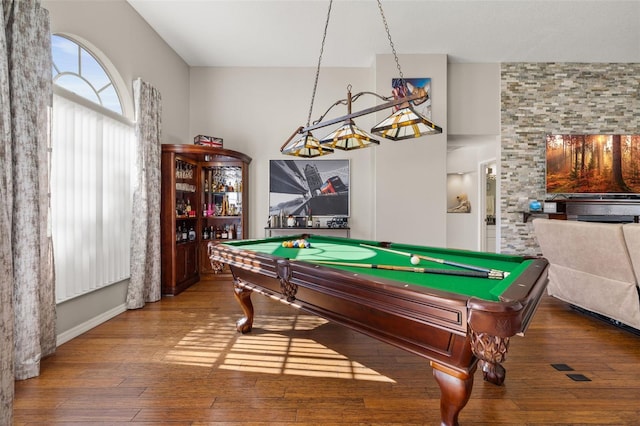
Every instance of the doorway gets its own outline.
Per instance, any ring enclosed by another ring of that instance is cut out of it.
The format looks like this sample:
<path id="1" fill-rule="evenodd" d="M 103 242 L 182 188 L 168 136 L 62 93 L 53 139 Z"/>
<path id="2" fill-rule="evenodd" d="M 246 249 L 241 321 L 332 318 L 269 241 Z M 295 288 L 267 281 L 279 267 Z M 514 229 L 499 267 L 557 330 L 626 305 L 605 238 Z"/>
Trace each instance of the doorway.
<path id="1" fill-rule="evenodd" d="M 496 213 L 497 193 L 497 173 L 496 160 L 495 159 L 481 163 L 479 172 L 480 180 L 480 208 L 478 217 L 481 222 L 480 227 L 481 251 L 494 253 L 497 252 L 496 239 L 496 233 L 497 217 Z"/>

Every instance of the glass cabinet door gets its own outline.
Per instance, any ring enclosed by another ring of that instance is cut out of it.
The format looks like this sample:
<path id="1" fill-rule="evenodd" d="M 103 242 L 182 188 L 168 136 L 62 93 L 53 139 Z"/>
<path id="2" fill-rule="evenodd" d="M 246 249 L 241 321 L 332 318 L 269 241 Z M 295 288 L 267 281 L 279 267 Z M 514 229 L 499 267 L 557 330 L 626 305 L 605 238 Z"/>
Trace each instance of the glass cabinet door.
<path id="1" fill-rule="evenodd" d="M 175 162 L 175 200 L 176 234 L 176 243 L 182 243 L 195 242 L 197 238 L 196 230 L 197 224 L 197 164 L 185 160 L 177 158 Z"/>
<path id="2" fill-rule="evenodd" d="M 202 171 L 203 175 L 202 202 L 202 227 L 201 231 L 203 240 L 243 239 L 242 221 L 243 209 L 242 202 L 243 182 L 242 165 L 220 165 L 218 166 L 203 166 Z"/>

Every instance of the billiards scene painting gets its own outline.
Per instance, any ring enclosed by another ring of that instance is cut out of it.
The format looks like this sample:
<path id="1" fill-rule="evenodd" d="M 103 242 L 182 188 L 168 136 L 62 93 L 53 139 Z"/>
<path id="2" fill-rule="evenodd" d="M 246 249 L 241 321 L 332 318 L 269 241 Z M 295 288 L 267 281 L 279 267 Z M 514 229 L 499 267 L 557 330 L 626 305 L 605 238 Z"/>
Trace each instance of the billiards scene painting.
<path id="1" fill-rule="evenodd" d="M 298 160 L 269 160 L 269 216 L 283 215 L 304 216 L 349 216 L 349 205 L 350 164 L 348 160 L 323 160 L 302 159 Z"/>
<path id="2" fill-rule="evenodd" d="M 440 407 L 442 425 L 458 425 L 458 416 L 470 397 L 473 385 L 474 373 L 479 366 L 485 380 L 497 385 L 504 384 L 505 370 L 501 364 L 506 358 L 510 338 L 524 333 L 533 317 L 547 285 L 548 262 L 543 258 L 509 255 L 310 235 L 300 235 L 258 240 L 249 240 L 210 244 L 208 249 L 211 262 L 227 264 L 232 272 L 236 299 L 245 315 L 235 323 L 240 333 L 251 333 L 255 315 L 251 295 L 255 292 L 291 305 L 296 308 L 337 323 L 427 359 L 441 391 Z"/>

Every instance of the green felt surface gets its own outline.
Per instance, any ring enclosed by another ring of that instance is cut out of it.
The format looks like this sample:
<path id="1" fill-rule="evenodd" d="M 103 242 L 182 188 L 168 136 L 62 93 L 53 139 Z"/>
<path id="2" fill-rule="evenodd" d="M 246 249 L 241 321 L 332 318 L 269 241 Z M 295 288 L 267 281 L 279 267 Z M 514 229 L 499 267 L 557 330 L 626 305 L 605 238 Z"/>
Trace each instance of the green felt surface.
<path id="1" fill-rule="evenodd" d="M 498 301 L 499 297 L 531 262 L 518 256 L 438 248 L 401 244 L 391 244 L 390 249 L 486 268 L 509 272 L 507 277 L 500 280 L 483 278 L 421 273 L 345 266 L 323 265 L 324 266 L 376 277 L 427 287 L 492 301 Z M 323 236 L 312 236 L 306 239 L 311 244 L 311 248 L 284 248 L 281 243 L 295 238 L 290 236 L 258 240 L 244 240 L 225 243 L 229 246 L 295 260 L 308 262 L 329 261 L 439 269 L 454 270 L 465 270 L 454 266 L 423 260 L 417 265 L 411 265 L 409 256 L 361 246 L 363 244 L 378 246 L 378 242 Z"/>

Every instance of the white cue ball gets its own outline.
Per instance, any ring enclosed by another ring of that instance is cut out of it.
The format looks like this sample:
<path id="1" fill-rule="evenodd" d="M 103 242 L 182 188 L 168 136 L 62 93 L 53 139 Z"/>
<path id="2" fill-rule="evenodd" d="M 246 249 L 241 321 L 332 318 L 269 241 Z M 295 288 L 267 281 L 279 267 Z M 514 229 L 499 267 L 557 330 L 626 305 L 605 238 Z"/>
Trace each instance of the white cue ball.
<path id="1" fill-rule="evenodd" d="M 420 259 L 419 257 L 414 255 L 413 257 L 412 255 L 410 261 L 412 265 L 418 265 L 420 263 Z"/>

